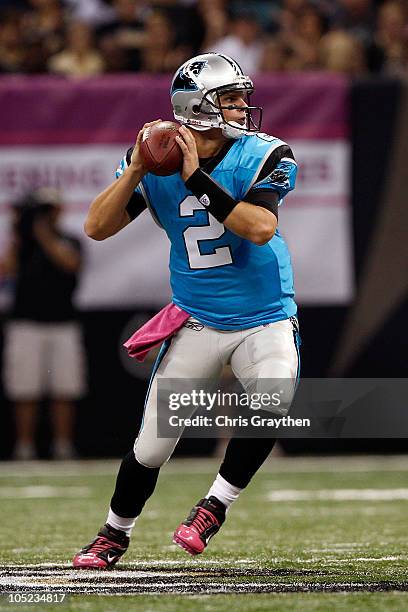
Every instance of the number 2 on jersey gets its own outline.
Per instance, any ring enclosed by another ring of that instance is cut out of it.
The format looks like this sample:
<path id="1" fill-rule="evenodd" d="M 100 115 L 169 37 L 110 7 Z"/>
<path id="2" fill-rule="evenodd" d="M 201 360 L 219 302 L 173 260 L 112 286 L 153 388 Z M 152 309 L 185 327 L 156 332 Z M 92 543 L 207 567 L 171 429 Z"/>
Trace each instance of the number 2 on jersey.
<path id="1" fill-rule="evenodd" d="M 207 213 L 208 220 L 208 224 L 197 226 L 189 226 L 184 230 L 183 235 L 190 267 L 192 269 L 203 269 L 217 267 L 233 263 L 230 246 L 215 247 L 212 253 L 205 254 L 201 254 L 199 242 L 205 240 L 215 240 L 220 238 L 225 232 L 225 227 L 211 215 Z M 187 196 L 180 204 L 180 217 L 194 217 L 195 211 L 206 209 L 198 200 L 195 196 Z"/>

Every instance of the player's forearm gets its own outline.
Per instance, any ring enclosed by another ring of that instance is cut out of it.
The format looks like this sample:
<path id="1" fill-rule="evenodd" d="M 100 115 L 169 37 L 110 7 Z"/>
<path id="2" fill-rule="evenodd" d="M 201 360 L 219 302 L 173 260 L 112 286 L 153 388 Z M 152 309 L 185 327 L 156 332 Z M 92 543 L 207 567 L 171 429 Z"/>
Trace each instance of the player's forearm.
<path id="1" fill-rule="evenodd" d="M 86 234 L 90 237 L 96 240 L 103 240 L 115 234 L 129 223 L 130 219 L 126 211 L 126 207 L 136 187 L 143 176 L 143 171 L 137 169 L 130 165 L 120 178 L 115 181 L 96 197 L 90 207 L 84 227 Z"/>
<path id="2" fill-rule="evenodd" d="M 233 209 L 223 222 L 224 226 L 237 235 L 250 241 L 258 245 L 266 244 L 273 236 L 276 230 L 277 224 L 277 220 L 274 214 L 265 208 L 241 201 Z"/>
<path id="3" fill-rule="evenodd" d="M 277 220 L 274 214 L 265 208 L 242 201 L 238 202 L 219 184 L 201 169 L 197 168 L 185 181 L 186 186 L 215 218 L 236 234 L 258 245 L 262 245 L 268 242 L 273 236 L 276 230 Z"/>

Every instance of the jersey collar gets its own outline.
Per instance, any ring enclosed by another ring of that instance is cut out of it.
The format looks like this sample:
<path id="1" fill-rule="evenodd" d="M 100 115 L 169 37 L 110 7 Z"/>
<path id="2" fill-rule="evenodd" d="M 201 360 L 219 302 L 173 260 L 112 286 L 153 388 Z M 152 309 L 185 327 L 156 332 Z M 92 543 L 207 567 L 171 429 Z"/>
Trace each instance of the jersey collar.
<path id="1" fill-rule="evenodd" d="M 208 174 L 210 174 L 216 167 L 225 157 L 230 149 L 236 141 L 235 139 L 229 139 L 223 146 L 220 150 L 214 157 L 206 158 L 200 158 L 199 162 L 200 168 Z"/>

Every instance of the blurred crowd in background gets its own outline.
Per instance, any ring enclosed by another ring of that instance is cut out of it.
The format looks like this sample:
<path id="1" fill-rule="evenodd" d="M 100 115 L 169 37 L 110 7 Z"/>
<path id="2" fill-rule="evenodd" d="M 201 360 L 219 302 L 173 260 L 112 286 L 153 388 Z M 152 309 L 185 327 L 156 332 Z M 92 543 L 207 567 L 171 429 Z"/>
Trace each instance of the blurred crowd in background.
<path id="1" fill-rule="evenodd" d="M 408 74 L 408 3 L 403 0 L 100 0 L 0 0 L 0 73 L 49 73 L 73 77 L 85 77 L 106 73 L 130 72 L 171 73 L 187 58 L 200 52 L 215 51 L 233 56 L 247 73 L 328 70 L 350 75 L 383 74 L 402 77 Z"/>

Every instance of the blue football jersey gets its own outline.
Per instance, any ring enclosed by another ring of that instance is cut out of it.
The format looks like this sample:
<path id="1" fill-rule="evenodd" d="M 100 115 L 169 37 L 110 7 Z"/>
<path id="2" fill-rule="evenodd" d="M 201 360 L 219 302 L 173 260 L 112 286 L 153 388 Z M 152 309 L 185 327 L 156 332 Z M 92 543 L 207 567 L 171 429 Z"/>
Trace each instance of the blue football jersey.
<path id="1" fill-rule="evenodd" d="M 215 219 L 186 187 L 179 173 L 166 177 L 161 177 L 147 173 L 135 191 L 141 195 L 155 220 L 166 232 L 171 243 L 170 262 L 170 276 L 174 302 L 205 325 L 224 330 L 244 329 L 288 318 L 296 314 L 292 268 L 288 249 L 278 230 L 267 244 L 259 246 L 236 235 Z M 210 173 L 212 178 L 216 181 L 236 200 L 244 200 L 248 192 L 273 190 L 279 194 L 279 205 L 288 192 L 294 188 L 297 170 L 296 161 L 291 157 L 279 157 L 265 176 L 265 164 L 275 151 L 285 151 L 284 142 L 277 138 L 264 134 L 254 134 L 244 136 L 234 141 L 225 155 Z M 122 174 L 127 164 L 125 157 L 117 170 L 117 177 Z"/>

